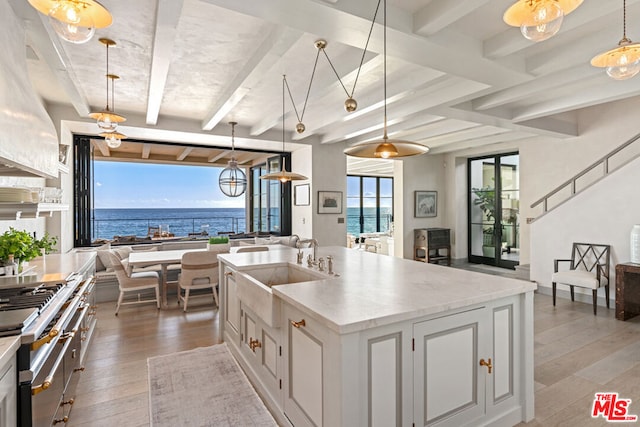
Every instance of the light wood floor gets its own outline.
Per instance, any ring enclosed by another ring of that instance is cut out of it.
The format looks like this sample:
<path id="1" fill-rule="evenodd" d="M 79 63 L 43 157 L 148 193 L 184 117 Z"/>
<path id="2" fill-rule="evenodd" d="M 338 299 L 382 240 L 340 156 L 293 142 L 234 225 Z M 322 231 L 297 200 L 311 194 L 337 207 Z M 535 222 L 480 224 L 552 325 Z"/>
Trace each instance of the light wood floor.
<path id="1" fill-rule="evenodd" d="M 591 305 L 559 299 L 557 307 L 553 307 L 549 296 L 537 294 L 535 298 L 535 420 L 526 426 L 602 426 L 608 424 L 601 418 L 592 420 L 590 413 L 595 392 L 618 392 L 621 398 L 632 399 L 630 414 L 640 415 L 640 316 L 625 322 L 615 320 L 614 311 L 598 307 L 598 316 L 593 316 Z M 159 311 L 149 304 L 122 308 L 118 317 L 113 315 L 113 304 L 101 304 L 98 310 L 99 326 L 78 387 L 78 395 L 68 426 L 145 426 L 149 423 L 147 364 L 148 357 L 219 343 L 217 310 L 202 306 L 193 306 L 186 315 L 178 307 Z"/>

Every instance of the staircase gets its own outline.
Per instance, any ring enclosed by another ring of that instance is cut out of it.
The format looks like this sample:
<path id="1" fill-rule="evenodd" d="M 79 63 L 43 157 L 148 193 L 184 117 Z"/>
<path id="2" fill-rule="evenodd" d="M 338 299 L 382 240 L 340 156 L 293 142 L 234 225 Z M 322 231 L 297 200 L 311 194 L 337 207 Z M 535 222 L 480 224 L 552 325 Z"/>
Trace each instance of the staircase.
<path id="1" fill-rule="evenodd" d="M 608 175 L 634 160 L 640 156 L 640 144 L 635 144 L 636 141 L 640 140 L 640 134 L 637 134 L 626 142 L 598 160 L 532 204 L 531 209 L 541 205 L 542 210 L 541 214 L 536 217 L 534 221 L 566 202 L 587 189 Z"/>

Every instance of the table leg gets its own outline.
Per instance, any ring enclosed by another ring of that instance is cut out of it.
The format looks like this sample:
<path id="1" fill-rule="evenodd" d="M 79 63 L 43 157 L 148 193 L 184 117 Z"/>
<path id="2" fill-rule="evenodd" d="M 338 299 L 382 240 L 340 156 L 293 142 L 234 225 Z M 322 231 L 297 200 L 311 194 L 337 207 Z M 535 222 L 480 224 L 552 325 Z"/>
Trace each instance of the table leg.
<path id="1" fill-rule="evenodd" d="M 168 265 L 166 264 L 162 264 L 161 267 L 161 299 L 162 299 L 161 303 L 161 307 L 164 308 L 168 308 L 167 295 L 167 269 Z"/>

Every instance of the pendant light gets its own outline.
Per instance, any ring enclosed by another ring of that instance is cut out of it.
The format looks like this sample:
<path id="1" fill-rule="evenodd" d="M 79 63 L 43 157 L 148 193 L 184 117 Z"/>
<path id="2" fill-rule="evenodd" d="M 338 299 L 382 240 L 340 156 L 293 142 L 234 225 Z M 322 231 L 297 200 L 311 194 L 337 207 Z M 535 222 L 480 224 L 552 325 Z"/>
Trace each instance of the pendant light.
<path id="1" fill-rule="evenodd" d="M 545 40 L 556 34 L 560 29 L 564 16 L 569 14 L 581 4 L 584 0 L 518 0 L 504 13 L 503 18 L 504 22 L 511 26 L 520 27 L 523 36 L 528 39 L 537 42 Z"/>
<path id="2" fill-rule="evenodd" d="M 381 158 L 385 159 L 392 158 L 400 158 L 423 154 L 429 152 L 429 147 L 418 143 L 403 140 L 389 139 L 387 131 L 387 92 L 386 77 L 387 73 L 386 36 L 386 0 L 384 0 L 383 25 L 383 70 L 384 78 L 383 82 L 384 92 L 384 127 L 382 139 L 357 143 L 343 151 L 347 155 L 356 157 L 375 158 Z"/>
<path id="3" fill-rule="evenodd" d="M 617 47 L 606 52 L 599 54 L 591 60 L 591 65 L 597 67 L 606 68 L 607 75 L 616 80 L 624 80 L 635 76 L 640 70 L 640 43 L 634 43 L 626 37 L 626 0 L 623 0 L 623 37 L 619 42 Z"/>
<path id="4" fill-rule="evenodd" d="M 247 182 L 245 173 L 238 167 L 238 163 L 234 156 L 234 144 L 235 128 L 236 122 L 228 122 L 232 127 L 232 151 L 231 158 L 228 163 L 228 165 L 221 173 L 219 177 L 219 185 L 220 189 L 226 196 L 233 197 L 238 197 L 245 193 Z"/>
<path id="5" fill-rule="evenodd" d="M 307 177 L 293 172 L 286 171 L 285 159 L 283 155 L 281 170 L 278 172 L 273 172 L 260 176 L 260 179 L 265 180 L 277 180 L 283 183 L 295 180 L 307 180 Z M 282 92 L 282 153 L 285 154 L 285 87 L 287 86 L 286 75 L 283 75 Z"/>
<path id="6" fill-rule="evenodd" d="M 112 131 L 114 132 L 110 132 L 100 133 L 99 136 L 104 137 L 107 145 L 110 148 L 114 149 L 120 147 L 121 143 L 121 140 L 126 138 L 126 135 L 116 131 Z"/>
<path id="7" fill-rule="evenodd" d="M 95 28 L 105 28 L 112 24 L 112 16 L 108 10 L 98 2 L 94 0 L 28 0 L 31 5 L 41 13 L 49 17 L 49 21 L 55 32 L 61 36 L 64 40 L 77 44 L 86 42 L 91 39 L 95 32 Z"/>
<path id="8" fill-rule="evenodd" d="M 106 105 L 105 109 L 99 112 L 90 113 L 89 116 L 97 121 L 98 127 L 102 130 L 108 132 L 114 132 L 119 123 L 126 121 L 126 118 L 109 109 L 109 81 L 112 80 L 112 105 L 114 102 L 113 93 L 114 81 L 120 77 L 109 73 L 109 47 L 117 44 L 113 40 L 106 38 L 101 38 L 98 40 L 106 46 Z"/>

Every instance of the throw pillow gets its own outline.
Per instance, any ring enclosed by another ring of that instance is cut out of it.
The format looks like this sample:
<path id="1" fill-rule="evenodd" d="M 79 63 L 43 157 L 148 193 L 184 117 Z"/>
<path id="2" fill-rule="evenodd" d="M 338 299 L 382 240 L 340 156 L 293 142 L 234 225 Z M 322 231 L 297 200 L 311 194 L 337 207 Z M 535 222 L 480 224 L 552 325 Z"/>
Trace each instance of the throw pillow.
<path id="1" fill-rule="evenodd" d="M 276 241 L 271 239 L 271 237 L 267 238 L 265 238 L 255 237 L 255 244 L 258 245 L 268 245 L 275 244 L 280 243 Z"/>
<path id="2" fill-rule="evenodd" d="M 123 247 L 118 247 L 114 249 L 112 249 L 112 252 L 121 260 L 128 258 L 130 253 L 131 253 L 132 249 L 130 246 L 121 246 Z"/>

